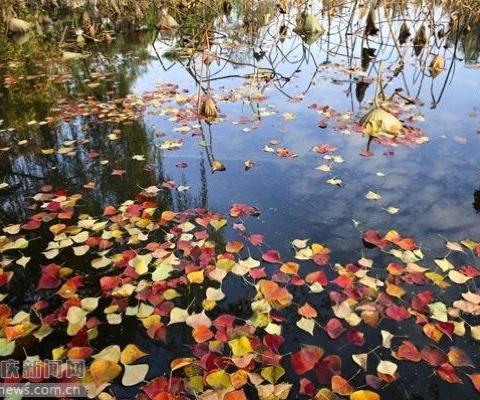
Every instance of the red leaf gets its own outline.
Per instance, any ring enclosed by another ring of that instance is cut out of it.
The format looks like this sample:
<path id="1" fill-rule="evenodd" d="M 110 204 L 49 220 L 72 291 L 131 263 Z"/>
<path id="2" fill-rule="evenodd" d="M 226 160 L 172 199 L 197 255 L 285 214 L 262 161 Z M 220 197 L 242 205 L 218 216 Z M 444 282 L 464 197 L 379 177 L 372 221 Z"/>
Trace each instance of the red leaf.
<path id="1" fill-rule="evenodd" d="M 387 316 L 392 319 L 400 322 L 409 318 L 410 318 L 410 314 L 406 308 L 400 306 L 394 305 L 390 305 L 392 306 L 387 307 L 385 311 L 386 316 Z"/>
<path id="2" fill-rule="evenodd" d="M 264 235 L 258 234 L 253 234 L 248 237 L 248 238 L 252 245 L 257 246 L 258 246 L 264 243 Z"/>
<path id="3" fill-rule="evenodd" d="M 305 346 L 299 352 L 291 354 L 291 363 L 294 370 L 298 375 L 302 375 L 309 371 L 313 369 L 314 367 L 322 357 L 324 353 L 323 349 L 317 346 Z"/>
<path id="4" fill-rule="evenodd" d="M 347 332 L 347 339 L 350 344 L 360 347 L 364 345 L 365 343 L 364 333 L 357 330 L 352 329 Z"/>
<path id="5" fill-rule="evenodd" d="M 336 147 L 333 146 L 329 144 L 321 144 L 316 146 L 312 149 L 316 152 L 320 154 L 324 154 L 331 153 L 335 151 L 336 151 Z"/>
<path id="6" fill-rule="evenodd" d="M 258 215 L 260 211 L 256 208 L 248 205 L 236 203 L 237 204 L 233 204 L 230 210 L 230 216 L 232 217 L 249 216 Z"/>
<path id="7" fill-rule="evenodd" d="M 325 327 L 325 329 L 328 335 L 331 339 L 336 339 L 340 337 L 343 333 L 345 330 L 342 323 L 339 319 L 335 318 L 331 318 L 327 323 Z"/>
<path id="8" fill-rule="evenodd" d="M 480 276 L 480 270 L 479 270 L 473 266 L 469 265 L 464 265 L 460 270 L 462 273 L 470 277 L 474 278 Z"/>
<path id="9" fill-rule="evenodd" d="M 429 346 L 427 346 L 421 350 L 421 355 L 422 359 L 431 365 L 437 367 L 448 362 L 448 358 L 446 354 L 440 350 L 436 348 Z"/>
<path id="10" fill-rule="evenodd" d="M 417 294 L 412 300 L 412 308 L 420 312 L 426 312 L 429 310 L 428 309 L 427 305 L 432 301 L 433 297 L 433 296 L 432 292 L 428 291 L 424 291 L 422 292 Z"/>
<path id="11" fill-rule="evenodd" d="M 365 379 L 367 385 L 376 390 L 377 390 L 382 386 L 383 382 L 383 380 L 377 376 L 375 375 L 368 374 Z"/>
<path id="12" fill-rule="evenodd" d="M 397 351 L 394 355 L 397 359 L 406 360 L 410 361 L 417 362 L 421 361 L 422 357 L 420 352 L 412 342 L 408 341 L 404 341 L 400 346 Z"/>
<path id="13" fill-rule="evenodd" d="M 320 285 L 325 286 L 328 284 L 328 280 L 324 272 L 322 271 L 315 271 L 317 272 L 313 272 L 306 275 L 305 280 L 307 283 L 312 284 L 316 282 L 318 282 Z"/>
<path id="14" fill-rule="evenodd" d="M 273 264 L 281 263 L 281 261 L 280 254 L 275 250 L 269 250 L 262 255 L 262 259 L 267 262 Z"/>
<path id="15" fill-rule="evenodd" d="M 455 326 L 453 323 L 449 322 L 438 322 L 436 323 L 435 324 L 436 328 L 446 335 L 452 340 L 452 336 L 454 332 L 455 328 Z"/>
<path id="16" fill-rule="evenodd" d="M 60 267 L 55 264 L 50 264 L 42 269 L 42 274 L 39 281 L 38 289 L 53 289 L 57 287 L 62 283 L 59 277 L 59 273 Z"/>
<path id="17" fill-rule="evenodd" d="M 263 343 L 272 350 L 278 352 L 279 352 L 280 348 L 284 342 L 284 340 L 282 336 L 273 334 L 268 334 L 263 338 Z"/>
<path id="18" fill-rule="evenodd" d="M 314 397 L 317 392 L 316 386 L 308 379 L 304 378 L 303 377 L 300 381 L 300 383 L 299 394 L 308 396 L 309 397 Z"/>
<path id="19" fill-rule="evenodd" d="M 333 376 L 341 373 L 341 360 L 339 356 L 335 355 L 329 355 L 320 360 L 315 367 L 315 373 L 318 381 L 322 384 L 329 384 Z"/>
<path id="20" fill-rule="evenodd" d="M 265 272 L 265 268 L 254 268 L 249 271 L 249 275 L 254 279 L 256 280 L 259 279 L 264 278 L 267 276 Z"/>
<path id="21" fill-rule="evenodd" d="M 440 378 L 449 383 L 463 383 L 461 379 L 458 376 L 455 369 L 452 365 L 448 363 L 445 363 L 436 369 L 436 372 Z"/>
<path id="22" fill-rule="evenodd" d="M 369 230 L 363 233 L 363 240 L 367 243 L 374 245 L 383 250 L 388 246 L 389 242 L 381 237 L 377 231 L 371 230 Z"/>

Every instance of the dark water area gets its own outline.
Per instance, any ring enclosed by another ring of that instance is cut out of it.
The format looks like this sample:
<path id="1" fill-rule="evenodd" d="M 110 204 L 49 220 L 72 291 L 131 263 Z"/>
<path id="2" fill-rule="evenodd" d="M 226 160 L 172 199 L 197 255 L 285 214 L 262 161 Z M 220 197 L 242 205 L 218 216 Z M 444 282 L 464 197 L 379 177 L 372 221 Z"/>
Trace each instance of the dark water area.
<path id="1" fill-rule="evenodd" d="M 384 234 L 392 229 L 407 237 L 414 237 L 426 257 L 418 264 L 434 269 L 433 259 L 447 257 L 457 265 L 479 265 L 473 254 L 452 252 L 444 246 L 447 240 L 455 243 L 468 238 L 480 240 L 480 101 L 479 27 L 474 25 L 468 36 L 437 38 L 429 26 L 429 42 L 418 56 L 410 38 L 404 45 L 393 40 L 387 23 L 381 23 L 378 35 L 365 37 L 357 33 L 364 18 L 355 17 L 349 26 L 346 14 L 323 16 L 321 22 L 331 29 L 311 44 L 293 31 L 294 19 L 288 15 L 273 16 L 259 29 L 246 29 L 235 10 L 229 17 L 219 17 L 214 26 L 210 52 L 216 56 L 208 66 L 184 49 L 179 36 L 147 31 L 118 35 L 111 44 L 88 44 L 88 57 L 74 61 L 41 60 L 36 52 L 25 64 L 6 59 L 0 66 L 1 81 L 11 76 L 17 83 L 0 91 L 0 181 L 9 185 L 0 190 L 1 226 L 20 223 L 29 216 L 28 201 L 44 184 L 84 195 L 79 210 L 98 217 L 106 206 L 126 202 L 143 189 L 155 186 L 160 209 L 180 211 L 200 207 L 227 215 L 233 203 L 249 204 L 261 210 L 261 216 L 244 220 L 249 232 L 264 235 L 267 247 L 293 258 L 292 240 L 306 239 L 326 245 L 333 251 L 326 275 L 333 276 L 333 264 L 355 262 L 364 257 L 373 260 L 379 279 L 385 278 L 384 268 L 394 258 L 376 248 L 366 248 L 361 232 L 372 229 Z M 383 399 L 479 399 L 467 376 L 461 373 L 464 384 L 450 384 L 438 378 L 427 363 L 398 362 L 400 378 L 377 391 Z M 149 338 L 133 321 L 117 326 L 103 326 L 95 346 L 98 350 L 110 344 L 136 344 L 149 354 L 149 377 L 167 373 L 170 359 L 188 354 L 189 331 L 177 326 L 171 331 L 167 345 Z M 341 354 L 344 361 L 342 373 L 357 389 L 365 384 L 364 376 L 349 356 L 377 346 L 381 340 L 379 328 L 362 327 L 367 342 L 361 350 L 351 346 L 344 336 L 332 342 L 319 327 L 312 336 L 295 328 L 296 312 L 284 322 L 285 354 L 298 350 L 301 344 L 318 344 L 329 354 Z M 394 95 L 400 120 L 422 134 L 407 142 L 373 140 L 366 153 L 368 138 L 358 130 L 359 119 L 371 108 L 381 60 L 383 67 L 383 93 L 387 99 Z M 248 317 L 254 291 L 238 277 L 228 277 L 221 285 L 227 296 L 211 315 L 226 313 Z M 384 319 L 380 327 L 420 346 L 431 343 L 413 319 L 402 323 Z M 302 288 L 292 288 L 299 306 L 307 301 L 319 311 L 318 323 L 323 326 L 331 316 L 331 302 L 327 291 L 311 296 Z M 9 304 L 28 309 L 37 299 L 36 278 L 25 272 L 16 277 L 22 284 Z M 193 115 L 198 94 L 212 94 L 221 115 L 210 123 Z M 480 368 L 479 344 L 467 332 L 464 337 L 444 338 L 439 347 L 460 346 Z M 395 33 L 406 19 L 413 34 L 419 29 L 424 13 L 412 6 L 403 17 L 393 17 L 391 28 Z M 446 290 L 435 288 L 444 303 L 456 300 L 465 287 L 453 286 Z M 435 54 L 445 58 L 445 69 L 434 78 L 428 65 Z M 449 14 L 439 8 L 431 9 L 436 28 L 449 25 Z M 126 389 L 114 384 L 110 388 L 117 398 L 134 398 L 139 388 Z M 371 358 L 387 359 L 392 350 L 380 347 Z M 200 295 L 201 289 L 186 292 L 183 307 Z M 237 238 L 237 233 L 229 228 L 219 240 L 223 243 Z M 286 382 L 299 380 L 286 361 Z M 324 143 L 336 149 L 322 154 L 312 150 Z M 211 172 L 213 161 L 222 161 L 226 171 Z M 29 41 L 15 50 L 29 57 Z M 40 254 L 34 255 L 35 264 L 47 264 Z M 166 189 L 161 183 L 175 181 L 176 189 Z M 370 191 L 381 196 L 377 201 L 365 198 Z M 302 398 L 295 385 L 289 398 Z M 252 257 L 261 258 L 261 250 L 252 247 Z M 62 118 L 42 125 L 53 114 Z M 247 160 L 254 161 L 251 169 L 244 168 Z M 471 325 L 478 325 L 478 316 L 472 316 Z M 53 345 L 61 336 L 47 338 Z M 89 271 L 93 287 L 97 276 Z M 285 25 L 287 34 L 277 34 Z M 251 387 L 245 392 L 255 398 Z M 338 179 L 337 186 L 326 181 Z M 35 244 L 42 252 L 42 241 Z"/>

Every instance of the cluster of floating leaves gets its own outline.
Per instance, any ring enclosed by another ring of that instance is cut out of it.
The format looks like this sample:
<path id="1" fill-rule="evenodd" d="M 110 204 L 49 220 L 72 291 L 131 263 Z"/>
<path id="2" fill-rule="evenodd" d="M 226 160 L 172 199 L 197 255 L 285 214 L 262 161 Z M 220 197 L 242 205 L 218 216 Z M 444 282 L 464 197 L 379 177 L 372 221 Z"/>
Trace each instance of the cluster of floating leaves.
<path id="1" fill-rule="evenodd" d="M 415 241 L 392 230 L 383 236 L 375 231 L 364 231 L 362 237 L 365 245 L 379 249 L 392 259 L 387 265 L 374 265 L 374 260 L 364 257 L 345 265 L 331 262 L 330 250 L 325 245 L 301 239 L 292 240 L 293 255 L 288 257 L 267 246 L 264 235 L 248 232 L 245 220 L 260 215 L 258 208 L 243 204 L 232 204 L 228 217 L 200 208 L 179 213 L 161 209 L 150 191 L 142 191 L 135 200 L 105 207 L 102 217 L 91 216 L 81 211 L 81 196 L 45 187 L 32 198 L 32 216 L 22 224 L 4 226 L 0 238 L 1 270 L 0 353 L 3 357 L 25 353 L 39 360 L 41 355 L 32 355 L 28 339 L 49 345 L 48 336 L 55 336 L 57 345 L 48 349 L 51 359 L 86 359 L 89 373 L 79 381 L 88 389 L 89 396 L 110 399 L 109 385 L 138 386 L 141 399 L 219 399 L 236 400 L 257 397 L 261 399 L 286 399 L 293 390 L 310 398 L 325 399 L 348 397 L 353 400 L 380 399 L 382 387 L 399 380 L 401 363 L 426 363 L 440 379 L 452 384 L 471 382 L 480 393 L 480 374 L 465 351 L 453 345 L 457 338 L 466 335 L 480 341 L 480 326 L 466 322 L 480 313 L 480 294 L 474 288 L 480 269 L 470 264 L 455 266 L 449 259 L 451 254 L 480 256 L 480 243 L 470 240 L 446 243 L 447 255 L 427 265 L 421 248 Z M 182 325 L 190 334 L 187 354 L 171 359 L 169 375 L 154 376 L 150 373 L 151 355 L 132 342 L 122 348 L 116 343 L 97 349 L 103 325 L 117 326 L 133 320 L 153 340 L 165 346 L 171 341 L 174 326 Z M 300 345 L 291 353 L 283 353 L 285 328 L 293 326 L 325 343 L 344 337 L 349 345 L 359 349 L 347 360 L 341 354 L 330 354 L 318 345 Z M 15 296 L 16 280 L 26 271 L 36 277 L 36 296 L 29 310 L 17 309 L 10 300 Z M 234 280 L 244 287 L 249 306 L 248 316 L 223 312 L 222 303 L 230 296 L 224 282 Z M 432 343 L 421 347 L 382 328 L 385 319 L 397 324 L 413 321 Z M 327 293 L 331 307 L 327 314 L 314 305 L 319 293 Z M 223 243 L 217 239 L 231 224 L 239 238 Z M 367 346 L 365 330 L 376 327 L 378 346 Z M 458 298 L 451 304 L 444 303 L 445 293 L 451 286 L 458 290 Z M 346 377 L 342 364 L 358 364 L 359 373 Z M 39 235 L 50 238 L 43 249 L 34 248 Z M 286 368 L 290 368 L 299 376 L 295 382 L 286 381 Z M 380 348 L 390 350 L 390 356 L 379 357 Z M 192 291 L 197 294 L 193 300 L 188 295 Z M 58 347 L 59 337 L 65 341 Z"/>

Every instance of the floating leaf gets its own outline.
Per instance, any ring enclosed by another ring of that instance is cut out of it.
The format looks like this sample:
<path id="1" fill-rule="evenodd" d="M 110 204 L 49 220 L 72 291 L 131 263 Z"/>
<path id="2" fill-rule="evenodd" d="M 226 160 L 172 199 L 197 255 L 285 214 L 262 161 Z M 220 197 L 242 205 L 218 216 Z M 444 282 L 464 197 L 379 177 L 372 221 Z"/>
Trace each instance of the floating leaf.
<path id="1" fill-rule="evenodd" d="M 285 376 L 285 370 L 283 367 L 279 366 L 271 366 L 264 368 L 261 372 L 261 376 L 265 378 L 266 380 L 272 384 L 275 384 L 284 374 Z"/>
<path id="2" fill-rule="evenodd" d="M 381 400 L 380 396 L 376 393 L 371 391 L 365 390 L 359 390 L 350 394 L 350 400 Z"/>
<path id="3" fill-rule="evenodd" d="M 118 364 L 108 360 L 104 359 L 95 359 L 90 366 L 90 373 L 93 379 L 97 386 L 110 382 L 120 375 L 122 368 Z"/>
<path id="4" fill-rule="evenodd" d="M 143 381 L 144 381 L 150 367 L 146 364 L 138 364 L 134 365 L 124 365 L 125 371 L 122 380 L 122 385 L 127 387 L 136 385 Z"/>
<path id="5" fill-rule="evenodd" d="M 129 344 L 122 350 L 120 358 L 120 362 L 125 365 L 131 364 L 138 360 L 138 359 L 143 357 L 147 354 L 140 350 L 136 345 L 132 344 Z"/>

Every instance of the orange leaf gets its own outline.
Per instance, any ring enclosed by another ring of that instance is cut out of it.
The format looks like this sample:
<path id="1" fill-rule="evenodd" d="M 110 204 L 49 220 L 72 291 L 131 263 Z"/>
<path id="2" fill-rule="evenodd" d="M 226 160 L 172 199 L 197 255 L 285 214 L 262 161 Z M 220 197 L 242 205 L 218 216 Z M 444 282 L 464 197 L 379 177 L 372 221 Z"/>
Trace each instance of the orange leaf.
<path id="1" fill-rule="evenodd" d="M 421 361 L 421 355 L 419 351 L 414 344 L 409 341 L 404 341 L 400 346 L 397 351 L 397 352 L 393 354 L 395 358 L 403 360 L 407 360 L 415 362 L 417 362 Z"/>
<path id="2" fill-rule="evenodd" d="M 316 310 L 311 306 L 307 303 L 306 302 L 303 306 L 298 309 L 298 314 L 306 318 L 313 318 L 317 317 L 318 314 Z"/>
<path id="3" fill-rule="evenodd" d="M 246 400 L 246 397 L 244 392 L 243 389 L 241 390 L 237 390 L 230 392 L 226 393 L 223 398 L 223 400 Z"/>
<path id="4" fill-rule="evenodd" d="M 238 253 L 242 250 L 244 246 L 242 242 L 238 241 L 231 241 L 227 243 L 226 246 L 225 250 L 230 253 Z"/>
<path id="5" fill-rule="evenodd" d="M 68 351 L 67 356 L 70 360 L 76 360 L 85 359 L 89 357 L 92 353 L 93 351 L 91 347 L 73 347 Z"/>
<path id="6" fill-rule="evenodd" d="M 293 297 L 286 289 L 281 287 L 276 283 L 272 281 L 266 280 L 262 280 L 260 283 L 260 290 L 267 301 L 271 306 L 275 308 L 280 309 L 287 307 L 291 304 Z"/>
<path id="7" fill-rule="evenodd" d="M 293 275 L 297 275 L 298 272 L 300 267 L 298 263 L 294 262 L 287 262 L 283 264 L 282 265 L 280 269 L 283 272 L 287 274 Z"/>
<path id="8" fill-rule="evenodd" d="M 116 377 L 120 375 L 122 368 L 118 364 L 108 360 L 102 359 L 95 359 L 92 363 L 90 367 L 90 373 L 93 379 L 97 386 L 113 381 Z"/>
<path id="9" fill-rule="evenodd" d="M 474 367 L 474 366 L 467 354 L 460 349 L 456 347 L 451 347 L 448 353 L 448 359 L 451 364 L 455 367 Z"/>
<path id="10" fill-rule="evenodd" d="M 193 330 L 192 335 L 193 337 L 197 343 L 203 343 L 211 339 L 214 335 L 214 334 L 207 326 L 203 325 L 199 325 Z"/>
<path id="11" fill-rule="evenodd" d="M 332 391 L 342 396 L 346 396 L 351 394 L 353 391 L 353 389 L 349 383 L 344 378 L 339 375 L 333 375 L 331 379 L 331 383 Z"/>
<path id="12" fill-rule="evenodd" d="M 470 379 L 472 382 L 472 383 L 477 391 L 480 392 L 480 373 L 476 373 L 474 374 L 467 374 L 467 375 Z"/>

